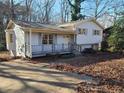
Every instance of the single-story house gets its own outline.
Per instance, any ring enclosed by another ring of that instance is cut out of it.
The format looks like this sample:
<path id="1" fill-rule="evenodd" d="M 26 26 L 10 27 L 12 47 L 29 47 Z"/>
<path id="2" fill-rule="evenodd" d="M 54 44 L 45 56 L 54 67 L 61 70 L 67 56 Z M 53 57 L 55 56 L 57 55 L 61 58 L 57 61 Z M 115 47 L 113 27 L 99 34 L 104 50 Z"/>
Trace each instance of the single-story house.
<path id="1" fill-rule="evenodd" d="M 72 53 L 74 49 L 75 50 L 79 51 L 79 52 L 86 48 L 92 48 L 97 49 L 99 48 L 102 41 L 103 31 L 104 27 L 103 27 L 97 22 L 93 20 L 84 20 L 67 23 L 56 26 L 38 23 L 29 22 L 15 21 L 10 20 L 7 27 L 5 31 L 6 33 L 6 41 L 7 49 L 11 52 L 11 56 L 17 56 L 28 57 L 30 58 L 35 57 L 44 56 L 48 54 L 57 54 Z"/>

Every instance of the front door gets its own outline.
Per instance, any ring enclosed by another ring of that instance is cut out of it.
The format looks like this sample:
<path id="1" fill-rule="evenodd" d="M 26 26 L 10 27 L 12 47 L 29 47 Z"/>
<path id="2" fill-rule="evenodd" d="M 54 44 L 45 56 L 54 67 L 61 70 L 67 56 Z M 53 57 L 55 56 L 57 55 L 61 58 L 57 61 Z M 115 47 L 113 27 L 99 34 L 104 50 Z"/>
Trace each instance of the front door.
<path id="1" fill-rule="evenodd" d="M 48 52 L 52 52 L 53 48 L 52 46 L 53 44 L 53 34 L 43 34 L 43 38 L 42 42 L 43 46 L 43 51 Z"/>

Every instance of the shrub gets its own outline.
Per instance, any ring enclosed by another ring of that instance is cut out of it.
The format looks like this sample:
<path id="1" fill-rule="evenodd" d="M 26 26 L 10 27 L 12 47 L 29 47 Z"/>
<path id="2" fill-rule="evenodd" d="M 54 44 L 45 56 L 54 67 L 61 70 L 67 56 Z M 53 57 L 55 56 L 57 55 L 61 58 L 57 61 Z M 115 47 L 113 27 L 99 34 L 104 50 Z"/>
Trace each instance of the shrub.
<path id="1" fill-rule="evenodd" d="M 101 46 L 101 51 L 105 52 L 106 51 L 108 50 L 108 42 L 106 41 L 102 41 Z"/>
<path id="2" fill-rule="evenodd" d="M 124 49 L 124 17 L 121 18 L 116 21 L 112 30 L 113 30 L 111 34 L 108 39 L 109 45 L 112 51 L 117 52 L 122 52 Z"/>
<path id="3" fill-rule="evenodd" d="M 6 50 L 5 49 L 5 45 L 0 43 L 0 51 Z"/>

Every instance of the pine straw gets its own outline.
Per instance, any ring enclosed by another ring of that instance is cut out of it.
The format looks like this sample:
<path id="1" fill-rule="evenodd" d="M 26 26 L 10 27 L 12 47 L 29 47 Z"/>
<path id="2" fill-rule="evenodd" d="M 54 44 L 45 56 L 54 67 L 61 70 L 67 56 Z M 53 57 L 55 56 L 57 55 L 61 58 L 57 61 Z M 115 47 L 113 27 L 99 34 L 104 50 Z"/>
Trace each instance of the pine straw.
<path id="1" fill-rule="evenodd" d="M 6 61 L 10 61 L 11 60 L 21 58 L 19 57 L 11 57 L 9 52 L 7 51 L 1 51 L 0 54 L 0 62 Z"/>
<path id="2" fill-rule="evenodd" d="M 10 54 L 8 51 L 1 51 L 0 54 L 0 61 L 9 61 L 11 59 Z"/>

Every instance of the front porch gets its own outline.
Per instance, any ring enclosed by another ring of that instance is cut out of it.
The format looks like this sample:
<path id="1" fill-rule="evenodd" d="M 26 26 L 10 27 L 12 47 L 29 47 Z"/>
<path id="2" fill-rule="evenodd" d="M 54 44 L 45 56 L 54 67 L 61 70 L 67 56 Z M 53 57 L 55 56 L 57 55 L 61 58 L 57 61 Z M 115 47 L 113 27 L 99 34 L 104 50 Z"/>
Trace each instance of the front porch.
<path id="1" fill-rule="evenodd" d="M 73 48 L 72 45 L 74 42 L 74 33 L 70 31 L 63 31 L 48 29 L 50 30 L 45 30 L 45 33 L 44 30 L 40 29 L 39 30 L 35 29 L 31 28 L 33 29 L 31 29 L 26 32 L 25 33 L 25 56 L 27 57 L 31 57 L 29 58 L 44 56 L 48 54 L 60 54 L 71 53 Z"/>
<path id="2" fill-rule="evenodd" d="M 28 57 L 32 58 L 33 57 L 37 57 L 44 56 L 48 54 L 55 55 L 56 54 L 60 54 L 71 53 L 73 48 L 72 45 L 73 44 L 49 44 L 35 45 L 31 45 L 31 46 L 27 44 L 26 45 L 26 49 L 25 47 L 26 53 L 24 54 Z"/>

